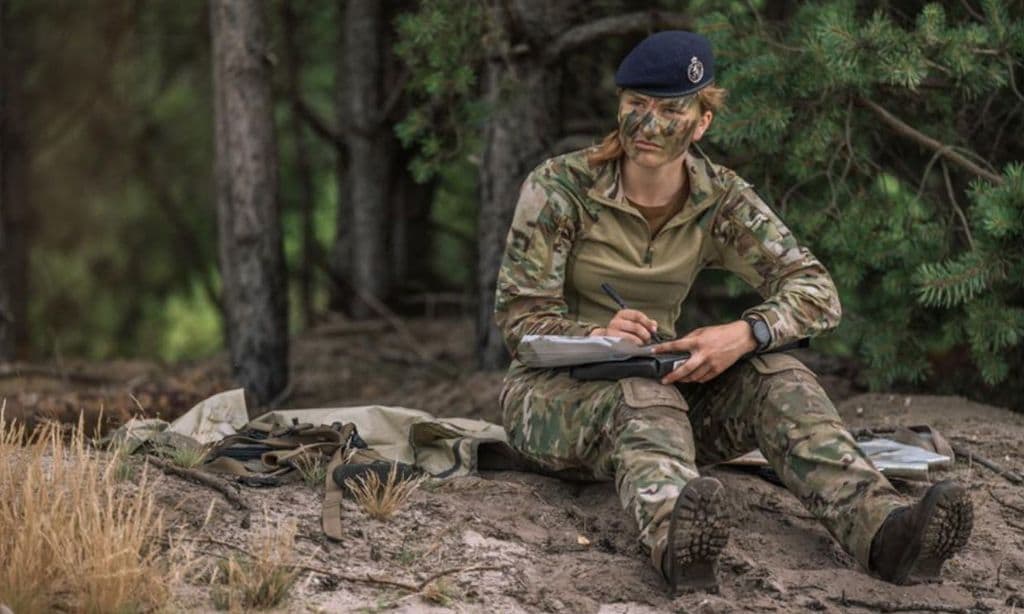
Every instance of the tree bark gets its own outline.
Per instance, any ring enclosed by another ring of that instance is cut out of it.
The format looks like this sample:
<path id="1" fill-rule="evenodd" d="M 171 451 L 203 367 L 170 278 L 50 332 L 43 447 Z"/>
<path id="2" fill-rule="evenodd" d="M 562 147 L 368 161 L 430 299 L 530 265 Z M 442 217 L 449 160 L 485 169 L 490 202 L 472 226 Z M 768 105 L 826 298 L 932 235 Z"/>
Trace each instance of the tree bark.
<path id="1" fill-rule="evenodd" d="M 348 174 L 352 255 L 350 280 L 358 295 L 364 293 L 381 300 L 387 300 L 391 285 L 387 235 L 391 180 L 390 173 L 396 149 L 394 134 L 380 120 L 385 97 L 383 92 L 384 60 L 383 48 L 384 6 L 379 0 L 347 0 L 344 23 L 345 70 L 347 82 L 344 92 L 349 130 L 345 133 L 349 159 Z M 355 301 L 352 311 L 356 317 L 369 317 L 373 312 L 361 301 Z"/>
<path id="2" fill-rule="evenodd" d="M 261 3 L 244 0 L 210 0 L 216 140 L 216 181 L 219 247 L 219 261 L 222 273 L 227 336 L 234 377 L 254 396 L 258 405 L 265 405 L 286 387 L 288 375 L 287 298 L 279 211 L 277 201 L 277 160 L 266 52 L 267 39 Z"/>
<path id="3" fill-rule="evenodd" d="M 437 181 L 433 180 L 425 184 L 418 184 L 409 172 L 408 167 L 411 157 L 402 151 L 396 158 L 393 172 L 391 240 L 392 287 L 397 291 L 430 289 L 431 285 L 431 261 L 433 234 L 430 218 L 433 199 Z"/>
<path id="4" fill-rule="evenodd" d="M 329 258 L 331 275 L 335 282 L 330 285 L 329 298 L 329 310 L 351 313 L 353 304 L 356 299 L 348 293 L 348 289 L 339 280 L 351 285 L 352 273 L 352 228 L 351 201 L 348 197 L 349 183 L 347 144 L 344 127 L 348 125 L 348 113 L 344 102 L 347 85 L 345 55 L 345 28 L 341 26 L 338 30 L 338 45 L 334 79 L 336 107 L 336 127 L 334 142 L 336 146 L 336 189 L 338 202 L 336 206 L 335 235 Z M 338 22 L 344 24 L 346 0 L 338 0 L 337 5 Z"/>
<path id="5" fill-rule="evenodd" d="M 314 317 L 312 300 L 315 241 L 313 222 L 314 195 L 312 169 L 309 157 L 308 145 L 302 119 L 296 101 L 300 100 L 303 60 L 297 38 L 298 20 L 291 0 L 285 0 L 281 5 L 287 72 L 288 89 L 293 103 L 289 122 L 295 149 L 295 164 L 296 176 L 299 187 L 299 205 L 301 224 L 302 257 L 300 261 L 298 275 L 300 300 L 303 322 L 307 327 L 311 325 Z"/>
<path id="6" fill-rule="evenodd" d="M 6 156 L 7 96 L 7 66 L 9 54 L 6 32 L 7 12 L 7 0 L 0 0 L 0 362 L 14 361 L 13 316 L 11 309 L 11 301 L 7 246 L 8 242 L 5 222 L 7 205 L 5 192 L 6 178 L 5 166 Z"/>
<path id="7" fill-rule="evenodd" d="M 491 111 L 483 135 L 484 147 L 480 169 L 480 210 L 478 224 L 478 279 L 477 354 L 480 368 L 496 369 L 507 365 L 508 355 L 494 320 L 494 297 L 497 277 L 520 186 L 525 177 L 544 157 L 557 133 L 559 124 L 558 103 L 560 72 L 557 63 L 547 63 L 539 52 L 509 57 L 493 54 L 488 60 L 483 74 L 484 98 Z M 506 44 L 508 48 L 516 47 L 522 37 L 534 37 L 530 49 L 541 49 L 544 41 L 536 38 L 558 31 L 573 3 L 549 3 L 542 0 L 522 0 L 508 5 L 493 1 L 490 7 L 491 19 L 510 39 Z"/>
<path id="8" fill-rule="evenodd" d="M 28 272 L 30 220 L 29 150 L 23 88 L 23 80 L 26 58 L 30 57 L 25 33 L 11 27 L 11 7 L 8 0 L 0 0 L 0 362 L 28 355 L 27 299 L 29 288 Z M 13 37 L 20 34 L 16 45 Z"/>

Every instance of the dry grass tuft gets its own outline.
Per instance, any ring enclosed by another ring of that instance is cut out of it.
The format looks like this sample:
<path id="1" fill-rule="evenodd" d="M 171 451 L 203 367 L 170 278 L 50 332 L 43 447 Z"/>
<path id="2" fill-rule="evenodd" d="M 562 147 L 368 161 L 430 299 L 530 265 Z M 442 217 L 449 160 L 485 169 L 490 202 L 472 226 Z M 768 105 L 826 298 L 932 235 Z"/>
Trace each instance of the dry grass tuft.
<path id="1" fill-rule="evenodd" d="M 423 477 L 402 480 L 397 477 L 397 464 L 393 463 L 385 481 L 382 481 L 376 472 L 371 471 L 364 475 L 345 480 L 345 486 L 359 505 L 370 517 L 380 520 L 385 520 L 389 518 L 398 510 L 403 507 L 409 498 L 419 487 L 423 481 Z"/>
<path id="2" fill-rule="evenodd" d="M 216 571 L 214 581 L 221 583 L 210 592 L 216 609 L 235 611 L 245 611 L 253 609 L 267 609 L 275 607 L 284 601 L 299 575 L 299 570 L 296 565 L 296 555 L 294 541 L 296 526 L 294 522 L 288 522 L 276 527 L 268 526 L 257 540 L 257 548 L 250 556 L 239 557 L 234 555 L 223 561 Z"/>
<path id="3" fill-rule="evenodd" d="M 447 607 L 451 605 L 453 601 L 459 600 L 461 596 L 454 586 L 444 579 L 440 579 L 423 588 L 421 595 L 427 600 L 440 606 Z"/>
<path id="4" fill-rule="evenodd" d="M 24 425 L 12 423 L 0 412 L 0 562 L 0 592 L 6 605 L 16 612 L 54 611 L 99 612 L 149 611 L 166 602 L 168 578 L 175 572 L 166 561 L 158 560 L 159 544 L 164 531 L 161 516 L 154 507 L 151 484 L 143 471 L 138 484 L 121 482 L 123 462 L 117 455 L 105 463 L 92 454 L 86 446 L 82 422 L 71 432 L 70 443 L 64 443 L 60 426 L 54 423 L 45 424 L 28 434 Z"/>
<path id="5" fill-rule="evenodd" d="M 171 462 L 180 467 L 192 469 L 202 464 L 206 459 L 211 446 L 180 446 L 172 449 L 168 457 Z"/>
<path id="6" fill-rule="evenodd" d="M 306 454 L 295 457 L 294 464 L 307 486 L 314 489 L 323 488 L 326 480 L 328 461 L 321 455 Z"/>

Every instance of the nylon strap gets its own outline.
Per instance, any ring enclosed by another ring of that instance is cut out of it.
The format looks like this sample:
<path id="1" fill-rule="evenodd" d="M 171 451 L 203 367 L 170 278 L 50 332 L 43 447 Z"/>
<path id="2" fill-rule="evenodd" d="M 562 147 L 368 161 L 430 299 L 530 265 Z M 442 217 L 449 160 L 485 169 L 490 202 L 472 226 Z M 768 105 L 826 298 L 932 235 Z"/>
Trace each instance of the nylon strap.
<path id="1" fill-rule="evenodd" d="M 298 459 L 330 455 L 325 478 L 325 492 L 321 513 L 323 530 L 327 537 L 335 541 L 343 541 L 341 515 L 344 492 L 333 480 L 334 469 L 348 460 L 351 452 L 361 452 L 361 456 L 380 456 L 369 450 L 349 449 L 356 431 L 354 423 L 347 423 L 343 425 L 322 426 L 298 425 L 274 429 L 264 438 L 254 437 L 244 434 L 230 436 L 220 441 L 210 452 L 213 460 L 203 465 L 202 469 L 209 472 L 234 475 L 242 481 L 280 476 L 294 470 Z M 268 469 L 265 473 L 253 471 L 236 458 L 232 458 L 230 450 L 234 446 L 249 447 L 255 452 L 264 450 L 259 459 Z"/>
<path id="2" fill-rule="evenodd" d="M 334 469 L 345 462 L 347 449 L 343 447 L 338 447 L 327 466 L 325 481 L 325 493 L 322 508 L 322 528 L 327 537 L 335 541 L 343 541 L 341 515 L 344 493 L 340 486 L 333 480 Z"/>

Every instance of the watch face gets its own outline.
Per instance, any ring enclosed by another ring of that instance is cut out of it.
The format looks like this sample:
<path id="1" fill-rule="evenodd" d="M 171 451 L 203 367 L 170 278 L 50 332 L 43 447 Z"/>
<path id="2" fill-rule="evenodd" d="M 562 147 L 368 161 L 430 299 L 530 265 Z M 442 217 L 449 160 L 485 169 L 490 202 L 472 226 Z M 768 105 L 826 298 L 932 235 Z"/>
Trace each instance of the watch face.
<path id="1" fill-rule="evenodd" d="M 767 344 L 770 340 L 770 331 L 766 323 L 759 319 L 754 319 L 752 322 L 752 328 L 754 336 L 758 343 L 761 345 Z"/>

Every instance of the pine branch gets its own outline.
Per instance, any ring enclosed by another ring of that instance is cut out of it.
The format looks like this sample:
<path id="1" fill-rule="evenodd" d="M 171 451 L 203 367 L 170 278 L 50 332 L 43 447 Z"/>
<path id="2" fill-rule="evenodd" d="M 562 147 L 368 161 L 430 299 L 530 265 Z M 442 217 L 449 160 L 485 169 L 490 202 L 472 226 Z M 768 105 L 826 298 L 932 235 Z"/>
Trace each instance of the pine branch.
<path id="1" fill-rule="evenodd" d="M 594 41 L 610 36 L 652 32 L 655 28 L 692 29 L 692 20 L 684 15 L 676 13 L 664 13 L 657 11 L 640 11 L 632 13 L 602 18 L 570 28 L 548 46 L 544 53 L 544 61 L 549 64 L 557 61 L 567 53 Z"/>
<path id="2" fill-rule="evenodd" d="M 963 258 L 944 263 L 926 264 L 920 265 L 918 273 L 918 290 L 919 300 L 926 306 L 941 305 L 947 307 L 966 302 L 978 295 L 988 287 L 994 277 L 999 275 L 999 267 L 981 257 L 975 252 L 968 252 Z"/>
<path id="3" fill-rule="evenodd" d="M 861 96 L 857 101 L 871 110 L 887 125 L 897 133 L 917 143 L 922 146 L 932 150 L 961 167 L 997 185 L 1001 185 L 1004 181 L 1001 176 L 982 168 L 962 155 L 953 150 L 952 146 L 944 144 L 922 133 L 898 118 L 876 103 Z"/>

